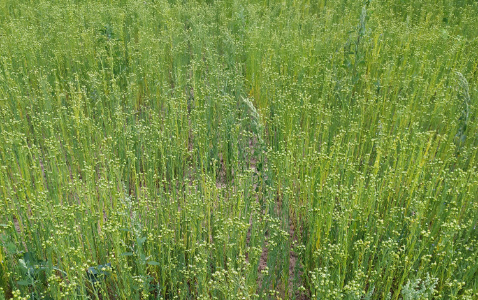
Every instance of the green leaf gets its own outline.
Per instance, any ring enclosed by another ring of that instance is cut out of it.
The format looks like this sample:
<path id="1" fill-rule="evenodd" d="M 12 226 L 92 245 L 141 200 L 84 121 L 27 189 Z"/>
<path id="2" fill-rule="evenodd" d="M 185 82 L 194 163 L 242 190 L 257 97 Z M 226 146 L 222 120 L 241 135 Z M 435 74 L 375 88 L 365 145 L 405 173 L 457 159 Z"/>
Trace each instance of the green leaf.
<path id="1" fill-rule="evenodd" d="M 123 256 L 132 256 L 135 254 L 132 252 L 126 252 L 121 254 Z"/>
<path id="2" fill-rule="evenodd" d="M 27 264 L 27 265 L 31 265 L 36 264 L 34 263 L 38 261 L 35 258 L 34 254 L 30 252 L 26 252 L 23 254 L 23 258 Z"/>
<path id="3" fill-rule="evenodd" d="M 111 265 L 112 264 L 108 263 L 104 265 L 99 265 L 95 267 L 89 267 L 87 271 L 87 278 L 93 283 L 98 281 L 108 275 L 109 275 L 109 270 L 111 269 Z"/>
<path id="4" fill-rule="evenodd" d="M 141 237 L 143 238 L 139 238 L 138 237 L 137 242 L 140 246 L 146 241 L 146 237 Z"/>
<path id="5" fill-rule="evenodd" d="M 6 245 L 7 251 L 8 254 L 12 254 L 16 253 L 16 247 L 14 243 L 10 242 Z"/>
<path id="6" fill-rule="evenodd" d="M 23 286 L 28 286 L 33 284 L 29 281 L 27 280 L 21 280 L 16 282 L 18 283 L 16 284 Z"/>
<path id="7" fill-rule="evenodd" d="M 149 265 L 158 266 L 160 265 L 158 262 L 154 261 L 148 261 L 148 263 Z"/>

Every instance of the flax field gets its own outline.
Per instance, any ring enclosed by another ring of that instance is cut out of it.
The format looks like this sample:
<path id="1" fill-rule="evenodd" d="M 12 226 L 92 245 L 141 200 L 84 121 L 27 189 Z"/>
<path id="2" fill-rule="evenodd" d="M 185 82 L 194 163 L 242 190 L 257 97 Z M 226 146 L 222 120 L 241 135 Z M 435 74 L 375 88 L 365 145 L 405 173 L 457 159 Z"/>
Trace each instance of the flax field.
<path id="1" fill-rule="evenodd" d="M 478 299 L 478 2 L 461 0 L 332 1 L 320 0 L 1 0 L 0 5 L 0 299 L 330 299 L 365 300 Z"/>

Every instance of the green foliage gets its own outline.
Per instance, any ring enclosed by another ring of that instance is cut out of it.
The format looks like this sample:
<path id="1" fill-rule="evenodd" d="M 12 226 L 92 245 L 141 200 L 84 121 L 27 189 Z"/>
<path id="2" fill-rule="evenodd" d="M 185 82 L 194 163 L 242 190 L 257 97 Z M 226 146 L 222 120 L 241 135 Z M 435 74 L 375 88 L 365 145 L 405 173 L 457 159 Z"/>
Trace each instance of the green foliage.
<path id="1" fill-rule="evenodd" d="M 478 295 L 478 175 L 477 171 L 478 131 L 476 108 L 478 91 L 478 6 L 476 1 L 268 1 L 248 0 L 182 1 L 178 0 L 66 1 L 0 1 L 0 260 L 0 299 L 41 299 L 476 299 Z"/>
<path id="2" fill-rule="evenodd" d="M 431 278 L 427 273 L 427 277 L 422 281 L 418 278 L 413 281 L 408 280 L 406 285 L 403 288 L 401 292 L 404 300 L 421 299 L 428 299 L 432 298 L 434 293 L 436 293 L 435 287 L 438 281 L 439 280 L 435 278 Z"/>

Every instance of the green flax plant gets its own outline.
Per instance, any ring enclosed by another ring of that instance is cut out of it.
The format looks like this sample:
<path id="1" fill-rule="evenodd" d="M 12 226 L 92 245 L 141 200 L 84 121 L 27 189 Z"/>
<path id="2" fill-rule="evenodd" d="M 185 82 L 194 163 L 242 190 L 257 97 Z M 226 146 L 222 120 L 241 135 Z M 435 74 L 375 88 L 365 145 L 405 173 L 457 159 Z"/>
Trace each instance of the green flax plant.
<path id="1" fill-rule="evenodd" d="M 235 1 L 124 0 L 120 1 L 4 1 L 0 5 L 0 298 L 29 299 L 469 299 L 477 298 L 478 176 L 476 172 L 478 139 L 476 122 L 478 6 L 472 1 L 403 1 L 385 4 L 378 1 Z"/>

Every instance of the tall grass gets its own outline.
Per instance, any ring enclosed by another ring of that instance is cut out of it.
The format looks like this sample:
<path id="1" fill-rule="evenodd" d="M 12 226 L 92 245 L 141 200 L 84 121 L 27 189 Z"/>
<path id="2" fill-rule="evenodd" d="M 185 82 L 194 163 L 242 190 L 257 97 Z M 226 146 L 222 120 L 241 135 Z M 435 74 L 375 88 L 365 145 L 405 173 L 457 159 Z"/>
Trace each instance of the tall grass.
<path id="1" fill-rule="evenodd" d="M 165 1 L 26 1 L 4 0 L 0 5 L 0 270 L 0 298 L 29 299 L 474 299 L 478 298 L 478 175 L 477 171 L 478 129 L 476 120 L 478 53 L 478 5 L 473 1 L 404 1 L 389 3 L 377 1 Z"/>

